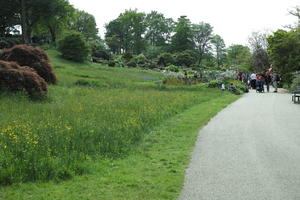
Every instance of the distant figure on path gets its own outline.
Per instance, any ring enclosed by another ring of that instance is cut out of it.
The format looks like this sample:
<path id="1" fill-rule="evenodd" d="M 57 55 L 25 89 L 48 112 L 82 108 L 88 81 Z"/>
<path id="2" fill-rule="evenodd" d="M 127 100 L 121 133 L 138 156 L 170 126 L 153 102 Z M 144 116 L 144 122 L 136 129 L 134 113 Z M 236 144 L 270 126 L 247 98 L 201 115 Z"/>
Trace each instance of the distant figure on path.
<path id="1" fill-rule="evenodd" d="M 265 82 L 267 90 L 268 93 L 269 91 L 269 87 L 272 81 L 271 76 L 272 75 L 267 72 L 265 76 Z"/>
<path id="2" fill-rule="evenodd" d="M 272 82 L 274 89 L 275 94 L 278 90 L 278 81 L 280 80 L 278 74 L 274 72 L 272 74 Z"/>
<path id="3" fill-rule="evenodd" d="M 256 89 L 256 74 L 254 73 L 253 72 L 250 76 L 250 84 L 252 88 L 252 89 Z"/>
<path id="4" fill-rule="evenodd" d="M 264 85 L 265 79 L 262 73 L 258 73 L 260 74 L 257 74 L 256 79 L 256 91 L 259 92 L 264 92 Z"/>

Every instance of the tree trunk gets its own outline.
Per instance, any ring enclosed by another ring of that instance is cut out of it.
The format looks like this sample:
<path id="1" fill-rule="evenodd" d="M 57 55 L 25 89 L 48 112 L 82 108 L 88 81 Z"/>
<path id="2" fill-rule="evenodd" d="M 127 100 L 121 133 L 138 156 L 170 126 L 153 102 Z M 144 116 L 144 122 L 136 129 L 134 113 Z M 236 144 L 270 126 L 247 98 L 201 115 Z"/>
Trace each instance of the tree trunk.
<path id="1" fill-rule="evenodd" d="M 52 28 L 49 24 L 48 28 L 51 36 L 51 42 L 54 43 L 56 42 L 56 30 L 55 32 L 54 28 Z"/>
<path id="2" fill-rule="evenodd" d="M 25 44 L 29 44 L 30 40 L 28 32 L 28 27 L 26 21 L 27 23 L 26 8 L 25 0 L 21 0 L 21 19 L 22 35 L 23 43 Z"/>

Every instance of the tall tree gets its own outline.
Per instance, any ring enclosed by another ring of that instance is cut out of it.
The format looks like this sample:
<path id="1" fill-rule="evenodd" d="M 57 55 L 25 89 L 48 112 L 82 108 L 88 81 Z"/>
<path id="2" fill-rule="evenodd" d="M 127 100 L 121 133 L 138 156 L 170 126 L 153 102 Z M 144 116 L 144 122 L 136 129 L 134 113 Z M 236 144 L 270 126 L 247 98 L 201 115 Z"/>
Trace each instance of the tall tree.
<path id="1" fill-rule="evenodd" d="M 75 9 L 74 16 L 70 18 L 69 19 L 69 28 L 72 30 L 74 30 L 83 34 L 86 40 L 93 40 L 98 39 L 98 31 L 96 23 L 94 16 L 84 11 L 76 10 Z"/>
<path id="2" fill-rule="evenodd" d="M 252 52 L 252 63 L 255 70 L 263 71 L 264 70 L 270 65 L 268 56 L 267 51 L 267 33 L 253 32 L 251 36 L 249 38 L 249 42 Z"/>
<path id="3" fill-rule="evenodd" d="M 47 15 L 43 16 L 42 17 L 39 23 L 42 26 L 46 27 L 46 28 L 49 32 L 51 36 L 51 42 L 55 42 L 58 36 L 63 30 L 67 28 L 67 23 L 71 16 L 73 16 L 74 10 L 73 6 L 69 4 L 69 2 L 65 0 L 54 0 L 49 3 L 49 8 L 51 11 L 51 15 Z"/>
<path id="4" fill-rule="evenodd" d="M 222 36 L 216 35 L 212 38 L 211 42 L 214 47 L 216 56 L 217 65 L 219 66 L 223 64 L 225 60 L 226 56 L 225 45 L 224 40 L 220 37 Z"/>
<path id="5" fill-rule="evenodd" d="M 152 11 L 152 12 L 146 15 L 145 21 L 146 29 L 145 38 L 151 46 L 164 46 L 165 44 L 170 42 L 171 34 L 173 30 L 174 23 L 172 19 L 170 18 L 165 18 L 163 14 L 159 13 L 156 11 Z"/>
<path id="6" fill-rule="evenodd" d="M 20 10 L 20 6 L 17 0 L 11 0 L 5 1 L 1 0 L 0 3 L 0 37 L 4 37 L 9 34 L 13 30 L 15 26 L 20 24 L 20 14 L 19 16 Z"/>
<path id="7" fill-rule="evenodd" d="M 241 66 L 245 67 L 249 69 L 251 66 L 251 52 L 249 48 L 249 47 L 241 45 L 231 45 L 227 50 L 227 61 L 229 66 L 233 65 L 238 67 Z"/>
<path id="8" fill-rule="evenodd" d="M 145 21 L 145 14 L 143 13 L 137 12 L 137 10 L 126 10 L 125 12 L 120 14 L 118 18 L 110 22 L 105 26 L 106 28 L 105 40 L 114 43 L 107 44 L 112 48 L 110 45 L 114 44 L 114 47 L 118 47 L 120 52 L 130 52 L 136 54 L 141 53 L 145 48 L 145 41 L 143 37 L 145 33 L 146 29 Z M 118 41 L 120 43 L 117 45 Z"/>
<path id="9" fill-rule="evenodd" d="M 196 48 L 198 52 L 198 64 L 201 64 L 202 58 L 203 60 L 203 55 L 210 50 L 211 46 L 211 41 L 213 38 L 213 28 L 210 24 L 202 22 L 198 24 L 193 24 L 193 40 L 195 44 Z"/>
<path id="10" fill-rule="evenodd" d="M 291 83 L 292 77 L 293 72 L 300 71 L 300 27 L 299 29 L 288 31 L 282 30 L 278 30 L 268 37 L 267 40 L 269 45 L 268 48 L 268 52 L 270 56 L 273 65 L 275 69 L 282 77 L 285 82 Z"/>
<path id="11" fill-rule="evenodd" d="M 191 23 L 189 19 L 185 16 L 181 16 L 178 20 L 175 27 L 175 33 L 172 37 L 171 42 L 171 51 L 174 52 L 178 52 L 186 50 L 191 50 L 194 48 L 193 37 L 193 33 Z"/>

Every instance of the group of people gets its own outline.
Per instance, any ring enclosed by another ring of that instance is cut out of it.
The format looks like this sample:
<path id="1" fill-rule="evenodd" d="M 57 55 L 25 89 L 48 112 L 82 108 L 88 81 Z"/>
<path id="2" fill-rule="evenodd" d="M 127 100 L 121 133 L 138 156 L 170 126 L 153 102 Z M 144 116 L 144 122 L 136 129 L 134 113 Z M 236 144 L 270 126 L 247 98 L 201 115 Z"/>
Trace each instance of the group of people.
<path id="1" fill-rule="evenodd" d="M 238 78 L 239 80 L 244 82 L 251 88 L 257 91 L 258 92 L 264 92 L 264 85 L 266 85 L 267 92 L 271 91 L 270 90 L 270 86 L 271 84 L 274 88 L 274 91 L 272 92 L 277 92 L 278 90 L 278 83 L 280 80 L 280 79 L 277 73 L 273 71 L 272 65 L 267 71 L 263 72 L 254 72 L 250 74 L 248 74 L 240 72 L 238 74 Z"/>

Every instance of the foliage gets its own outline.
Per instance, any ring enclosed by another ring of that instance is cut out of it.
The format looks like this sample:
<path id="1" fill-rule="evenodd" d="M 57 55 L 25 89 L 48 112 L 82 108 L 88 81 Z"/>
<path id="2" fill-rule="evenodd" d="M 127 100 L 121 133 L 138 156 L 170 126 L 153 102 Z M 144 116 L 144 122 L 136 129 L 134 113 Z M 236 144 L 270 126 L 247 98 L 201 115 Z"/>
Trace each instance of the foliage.
<path id="1" fill-rule="evenodd" d="M 14 26 L 20 23 L 20 18 L 18 14 L 19 12 L 19 8 L 18 10 L 19 5 L 18 1 L 11 0 L 9 1 L 0 1 L 0 38 L 4 37 L 10 34 L 11 31 L 15 30 Z"/>
<path id="2" fill-rule="evenodd" d="M 48 83 L 55 84 L 57 80 L 55 73 L 50 63 L 50 60 L 46 52 L 39 48 L 23 45 L 17 45 L 9 49 L 5 49 L 1 54 L 0 52 L 0 60 L 3 60 L 16 62 L 21 66 L 27 66 L 31 68 L 41 77 Z"/>
<path id="3" fill-rule="evenodd" d="M 296 73 L 298 74 L 295 74 L 293 79 L 292 82 L 291 87 L 291 91 L 296 91 L 294 90 L 299 89 L 300 85 L 300 73 Z"/>
<path id="4" fill-rule="evenodd" d="M 176 63 L 175 62 L 174 56 L 170 53 L 164 52 L 165 53 L 161 53 L 158 57 L 158 64 L 161 65 L 166 66 L 172 64 Z"/>
<path id="5" fill-rule="evenodd" d="M 181 16 L 176 24 L 175 29 L 175 33 L 172 37 L 171 42 L 171 49 L 169 49 L 173 52 L 178 52 L 186 50 L 190 50 L 193 49 L 194 45 L 192 41 L 193 34 L 190 20 L 185 16 Z"/>
<path id="6" fill-rule="evenodd" d="M 210 24 L 202 22 L 201 23 L 192 25 L 193 35 L 193 40 L 196 48 L 198 52 L 198 64 L 201 64 L 201 62 L 205 53 L 208 53 L 211 48 L 211 41 L 213 38 L 213 28 Z"/>
<path id="7" fill-rule="evenodd" d="M 196 57 L 196 53 L 194 51 L 188 50 L 184 50 L 186 51 L 176 53 L 175 60 L 177 61 L 175 61 L 177 65 L 181 66 L 190 67 L 194 64 L 195 64 L 197 58 Z"/>
<path id="8" fill-rule="evenodd" d="M 107 48 L 106 48 L 104 43 L 100 41 L 94 41 L 92 42 L 91 43 L 91 53 L 92 51 L 91 56 L 94 58 L 98 58 L 106 60 L 110 60 L 111 59 L 111 55 Z"/>
<path id="9" fill-rule="evenodd" d="M 69 60 L 77 61 L 78 62 L 82 62 L 86 60 L 89 54 L 89 48 L 82 35 L 82 34 L 74 32 L 72 32 L 68 34 L 59 42 L 59 46 L 58 48 L 60 52 L 61 52 L 63 57 Z"/>
<path id="10" fill-rule="evenodd" d="M 222 72 L 217 75 L 216 79 L 222 82 L 223 82 L 236 79 L 237 75 L 237 74 L 236 70 L 227 70 L 223 72 Z"/>
<path id="11" fill-rule="evenodd" d="M 166 70 L 173 72 L 179 72 L 179 67 L 174 65 L 168 65 L 166 68 Z"/>
<path id="12" fill-rule="evenodd" d="M 69 17 L 68 26 L 69 30 L 73 30 L 82 33 L 86 41 L 90 41 L 98 39 L 99 37 L 97 36 L 98 32 L 97 26 L 96 23 L 94 16 L 84 11 L 76 10 L 75 9 L 74 16 L 70 18 Z"/>
<path id="13" fill-rule="evenodd" d="M 120 14 L 118 18 L 108 23 L 105 27 L 106 29 L 105 40 L 108 41 L 108 45 L 113 51 L 118 53 L 125 52 L 131 52 L 135 54 L 140 54 L 145 48 L 145 42 L 142 36 L 146 32 L 145 19 L 145 14 L 137 12 L 137 10 L 126 10 L 125 12 Z"/>
<path id="14" fill-rule="evenodd" d="M 49 40 L 53 43 L 55 43 L 58 37 L 63 33 L 64 29 L 66 29 L 68 21 L 70 20 L 70 18 L 74 17 L 74 12 L 75 10 L 72 5 L 70 5 L 68 1 L 64 0 L 55 0 L 49 2 L 48 6 L 51 13 L 51 15 L 43 15 L 41 18 L 33 28 L 34 37 L 38 37 L 42 35 L 44 36 L 43 41 L 45 44 L 45 41 Z M 50 38 L 46 38 L 49 37 L 47 34 L 51 34 L 50 35 Z"/>
<path id="15" fill-rule="evenodd" d="M 165 18 L 164 15 L 155 11 L 150 12 L 152 13 L 147 14 L 145 18 L 145 22 L 147 29 L 146 28 L 145 38 L 148 43 L 152 46 L 164 46 L 168 43 L 170 42 L 171 34 L 173 30 L 174 23 L 172 19 L 170 18 Z"/>
<path id="16" fill-rule="evenodd" d="M 249 69 L 251 66 L 251 53 L 249 47 L 241 45 L 231 45 L 227 50 L 227 61 L 229 66 L 241 66 L 239 65 L 245 66 Z"/>
<path id="17" fill-rule="evenodd" d="M 153 60 L 157 58 L 163 51 L 162 47 L 156 46 L 148 45 L 145 50 L 145 55 L 148 59 L 152 59 Z"/>
<path id="18" fill-rule="evenodd" d="M 1 61 L 0 59 L 0 91 L 2 90 L 6 90 L 10 92 L 26 91 L 30 98 L 35 99 L 42 99 L 47 93 L 47 84 L 44 79 L 39 76 L 32 68 L 19 66 L 16 62 L 9 62 Z"/>
<path id="19" fill-rule="evenodd" d="M 253 32 L 250 38 L 249 39 L 249 43 L 251 47 L 252 51 L 252 58 L 253 70 L 264 71 L 270 66 L 269 59 L 267 52 L 267 35 L 264 33 L 257 32 Z"/>
<path id="20" fill-rule="evenodd" d="M 212 39 L 211 42 L 215 49 L 216 55 L 217 66 L 219 66 L 224 65 L 224 64 L 226 60 L 226 53 L 224 40 L 219 35 L 215 35 Z"/>
<path id="21" fill-rule="evenodd" d="M 13 47 L 14 45 L 21 44 L 21 38 L 19 37 L 14 37 L 10 36 L 12 37 L 6 37 L 0 38 L 0 49 L 9 48 Z"/>
<path id="22" fill-rule="evenodd" d="M 267 40 L 269 45 L 268 52 L 275 70 L 277 71 L 282 78 L 284 82 L 290 84 L 292 81 L 293 75 L 292 77 L 293 72 L 300 71 L 300 29 L 288 31 L 278 30 L 268 37 Z"/>
<path id="23" fill-rule="evenodd" d="M 221 86 L 223 82 L 222 82 L 218 80 L 214 80 L 210 81 L 206 83 L 205 84 L 207 88 L 221 88 Z"/>
<path id="24" fill-rule="evenodd" d="M 146 58 L 143 54 L 141 54 L 139 55 L 133 56 L 129 62 L 127 62 L 127 66 L 133 67 L 148 68 L 153 68 L 157 67 L 152 65 L 154 64 Z"/>

